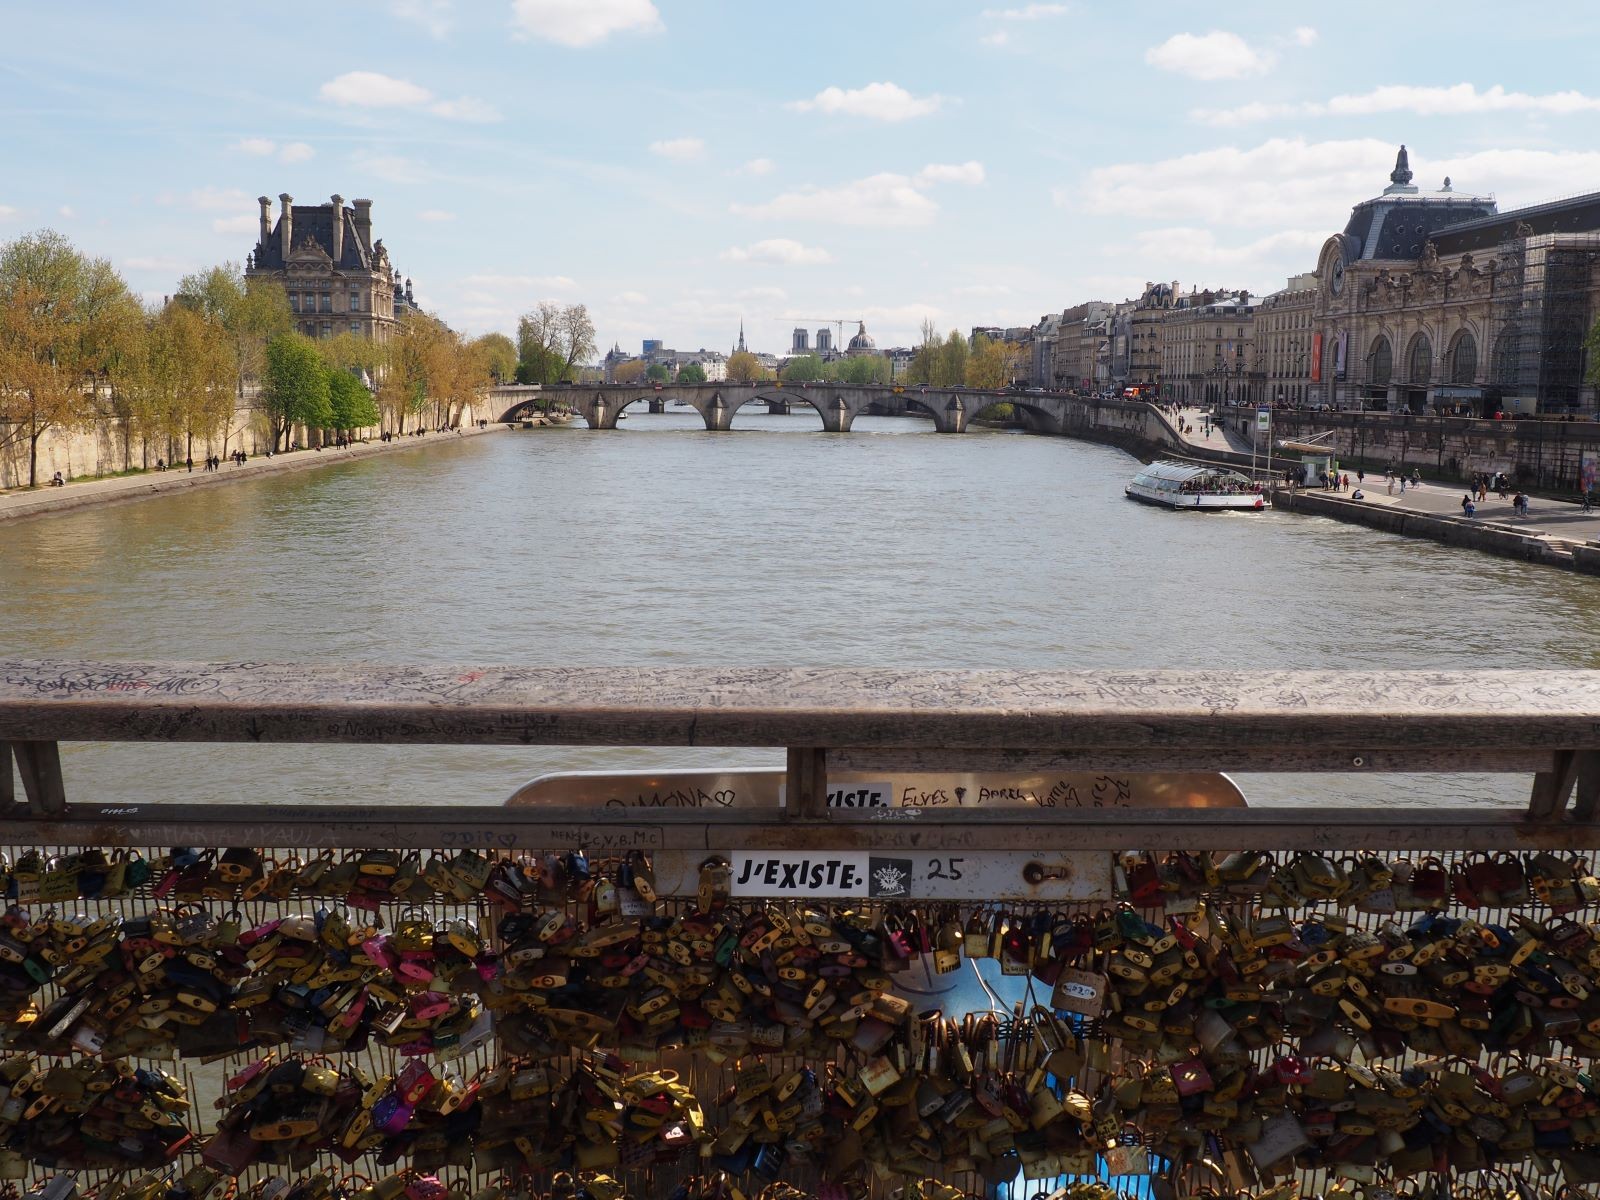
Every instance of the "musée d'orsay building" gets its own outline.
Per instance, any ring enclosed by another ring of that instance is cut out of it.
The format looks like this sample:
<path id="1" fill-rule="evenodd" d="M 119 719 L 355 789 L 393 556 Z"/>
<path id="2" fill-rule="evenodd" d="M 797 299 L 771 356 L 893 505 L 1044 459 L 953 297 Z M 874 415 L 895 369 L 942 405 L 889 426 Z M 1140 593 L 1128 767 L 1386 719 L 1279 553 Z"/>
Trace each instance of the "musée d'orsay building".
<path id="1" fill-rule="evenodd" d="M 1501 213 L 1492 198 L 1454 190 L 1448 177 L 1434 191 L 1415 185 L 1404 146 L 1382 195 L 1356 205 L 1344 230 L 1326 241 L 1317 265 L 1307 400 L 1332 407 L 1492 414 L 1495 410 L 1558 413 L 1595 407 L 1593 386 L 1585 383 L 1584 337 L 1595 319 L 1600 288 L 1600 192 Z"/>

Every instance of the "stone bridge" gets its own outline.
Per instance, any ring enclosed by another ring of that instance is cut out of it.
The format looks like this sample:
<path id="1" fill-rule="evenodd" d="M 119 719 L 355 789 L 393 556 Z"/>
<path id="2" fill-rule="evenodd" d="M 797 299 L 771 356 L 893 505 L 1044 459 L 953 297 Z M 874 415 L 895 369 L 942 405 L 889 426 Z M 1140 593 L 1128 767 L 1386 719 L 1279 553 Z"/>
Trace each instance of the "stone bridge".
<path id="1" fill-rule="evenodd" d="M 681 401 L 698 411 L 709 431 L 727 431 L 739 409 L 750 403 L 766 403 L 771 411 L 786 411 L 798 404 L 808 404 L 820 414 L 825 432 L 849 432 L 856 417 L 867 411 L 880 415 L 910 415 L 931 418 L 939 433 L 963 433 L 970 421 L 998 403 L 1012 404 L 1019 420 L 1029 432 L 1063 434 L 1069 417 L 1066 396 L 971 389 L 825 383 L 719 383 L 695 385 L 580 385 L 567 388 L 550 388 L 520 395 L 499 419 L 509 423 L 548 404 L 566 405 L 583 417 L 591 429 L 614 429 L 622 412 L 635 403 L 646 402 L 652 411 L 663 411 L 668 401 Z"/>

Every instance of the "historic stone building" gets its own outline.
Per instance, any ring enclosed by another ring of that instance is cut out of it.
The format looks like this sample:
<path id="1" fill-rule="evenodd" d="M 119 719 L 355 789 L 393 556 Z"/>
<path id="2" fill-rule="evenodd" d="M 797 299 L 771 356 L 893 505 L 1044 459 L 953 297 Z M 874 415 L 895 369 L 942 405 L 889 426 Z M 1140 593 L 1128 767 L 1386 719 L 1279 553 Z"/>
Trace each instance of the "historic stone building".
<path id="1" fill-rule="evenodd" d="M 1291 277 L 1284 288 L 1261 299 L 1255 318 L 1256 377 L 1261 383 L 1260 397 L 1268 402 L 1299 406 L 1306 404 L 1310 394 L 1312 333 L 1317 295 L 1317 275 L 1309 272 Z"/>
<path id="2" fill-rule="evenodd" d="M 1063 310 L 1058 324 L 1053 371 L 1053 386 L 1065 390 L 1090 392 L 1109 380 L 1110 332 L 1113 304 L 1101 301 L 1091 301 Z"/>
<path id="3" fill-rule="evenodd" d="M 1565 413 L 1595 408 L 1595 388 L 1585 383 L 1584 337 L 1595 318 L 1600 288 L 1600 192 L 1501 214 L 1492 199 L 1455 191 L 1449 178 L 1434 192 L 1415 187 L 1404 146 L 1382 195 L 1357 205 L 1344 231 L 1328 239 L 1319 258 L 1308 396 L 1314 402 L 1336 407 L 1491 415 L 1496 411 Z"/>
<path id="4" fill-rule="evenodd" d="M 345 333 L 377 340 L 387 340 L 398 317 L 413 305 L 411 283 L 394 270 L 382 240 L 372 240 L 371 200 L 354 199 L 347 208 L 342 197 L 335 194 L 327 205 L 295 205 L 291 195 L 281 194 L 281 210 L 274 227 L 270 198 L 260 197 L 259 241 L 247 261 L 247 277 L 278 281 L 286 291 L 298 330 L 311 338 L 328 338 Z"/>
<path id="5" fill-rule="evenodd" d="M 1149 283 L 1126 317 L 1128 332 L 1128 366 L 1126 378 L 1122 382 L 1123 388 L 1137 388 L 1143 395 L 1147 390 L 1153 395 L 1159 395 L 1160 389 L 1164 321 L 1171 312 L 1178 296 L 1178 282 L 1166 283 Z"/>
<path id="6" fill-rule="evenodd" d="M 1161 324 L 1160 401 L 1185 405 L 1201 405 L 1254 403 L 1259 397 L 1259 381 L 1253 378 L 1256 309 L 1259 303 L 1248 292 L 1226 293 L 1205 290 L 1182 295 L 1165 314 Z"/>

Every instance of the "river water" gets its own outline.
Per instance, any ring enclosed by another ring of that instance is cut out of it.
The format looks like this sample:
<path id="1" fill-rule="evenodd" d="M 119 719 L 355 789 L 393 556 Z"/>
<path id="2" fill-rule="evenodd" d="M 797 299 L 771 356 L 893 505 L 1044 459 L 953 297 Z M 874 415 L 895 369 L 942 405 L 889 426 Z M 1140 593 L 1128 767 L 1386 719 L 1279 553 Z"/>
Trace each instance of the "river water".
<path id="1" fill-rule="evenodd" d="M 1600 666 L 1600 588 L 1580 577 L 1299 515 L 1181 514 L 1136 505 L 1121 494 L 1137 463 L 1110 447 L 996 431 L 938 437 L 928 421 L 863 417 L 850 435 L 822 435 L 816 415 L 760 416 L 745 409 L 731 434 L 706 434 L 694 413 L 630 414 L 613 434 L 574 428 L 510 432 L 213 489 L 0 526 L 0 657 L 635 665 L 891 665 L 904 667 L 1413 669 Z M 141 745 L 64 747 L 67 791 L 74 800 L 400 803 L 497 802 L 532 775 L 554 769 L 781 764 L 781 752 L 655 749 Z M 1449 802 L 1526 798 L 1526 779 L 1241 776 L 1252 802 Z"/>

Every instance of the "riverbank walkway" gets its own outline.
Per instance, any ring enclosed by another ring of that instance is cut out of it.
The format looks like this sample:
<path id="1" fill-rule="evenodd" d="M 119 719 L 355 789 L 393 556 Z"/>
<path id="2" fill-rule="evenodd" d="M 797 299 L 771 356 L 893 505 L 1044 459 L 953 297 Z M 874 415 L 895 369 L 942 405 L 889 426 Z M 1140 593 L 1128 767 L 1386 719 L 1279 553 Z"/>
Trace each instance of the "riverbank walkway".
<path id="1" fill-rule="evenodd" d="M 95 505 L 224 484 L 231 481 L 329 465 L 389 453 L 397 453 L 504 430 L 506 426 L 492 422 L 486 428 L 468 427 L 443 433 L 430 431 L 419 437 L 411 433 L 395 436 L 389 443 L 373 440 L 341 448 L 331 447 L 252 457 L 242 465 L 227 460 L 215 471 L 204 471 L 200 461 L 191 473 L 182 464 L 164 471 L 71 482 L 61 487 L 21 488 L 0 492 L 0 522 Z"/>
<path id="2" fill-rule="evenodd" d="M 1543 497 L 1531 497 L 1528 517 L 1517 515 L 1510 498 L 1514 490 L 1501 500 L 1492 489 L 1484 502 L 1477 504 L 1473 520 L 1490 522 L 1542 540 L 1579 542 L 1600 541 L 1600 503 L 1586 514 L 1576 498 L 1571 502 Z M 1323 490 L 1314 486 L 1306 490 L 1349 501 L 1358 485 L 1363 494 L 1362 502 L 1435 516 L 1464 516 L 1460 501 L 1469 488 L 1461 482 L 1426 479 L 1420 489 L 1408 485 L 1402 496 L 1397 477 L 1392 494 L 1381 472 L 1370 473 L 1360 485 L 1351 470 L 1351 488 L 1342 492 Z M 1193 428 L 1184 438 L 1197 456 L 1212 451 L 1250 454 L 1249 440 L 1227 432 L 1218 425 L 1207 426 L 1202 408 L 1179 409 L 1178 418 Z"/>

